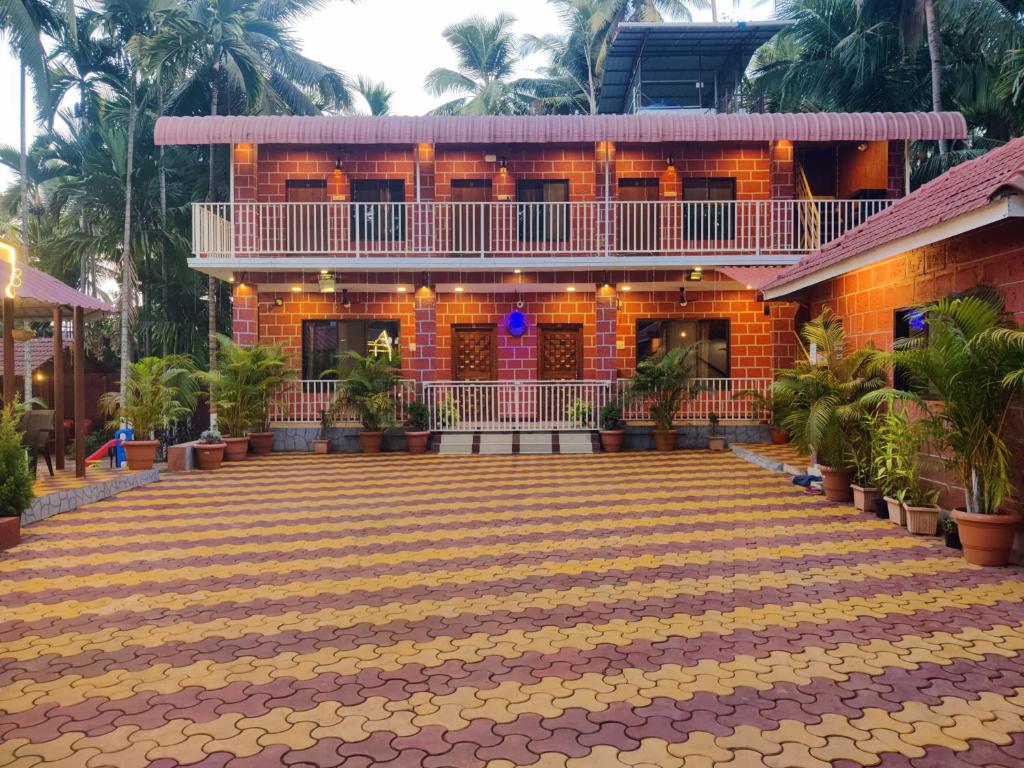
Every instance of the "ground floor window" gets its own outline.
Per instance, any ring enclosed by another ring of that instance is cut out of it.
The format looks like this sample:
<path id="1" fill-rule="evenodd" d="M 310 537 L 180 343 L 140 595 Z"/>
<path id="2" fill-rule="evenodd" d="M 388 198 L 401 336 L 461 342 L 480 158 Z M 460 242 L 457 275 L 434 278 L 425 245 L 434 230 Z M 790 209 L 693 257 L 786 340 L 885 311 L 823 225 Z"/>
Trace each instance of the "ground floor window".
<path id="1" fill-rule="evenodd" d="M 390 348 L 397 355 L 400 325 L 398 320 L 303 320 L 302 325 L 302 376 L 305 380 L 322 378 L 324 372 L 339 367 L 338 354 L 351 349 L 361 354 L 384 353 Z"/>
<path id="2" fill-rule="evenodd" d="M 696 374 L 698 378 L 728 378 L 730 374 L 730 328 L 728 319 L 651 319 L 637 321 L 636 340 L 636 358 L 637 362 L 671 349 L 693 345 L 698 342 Z"/>

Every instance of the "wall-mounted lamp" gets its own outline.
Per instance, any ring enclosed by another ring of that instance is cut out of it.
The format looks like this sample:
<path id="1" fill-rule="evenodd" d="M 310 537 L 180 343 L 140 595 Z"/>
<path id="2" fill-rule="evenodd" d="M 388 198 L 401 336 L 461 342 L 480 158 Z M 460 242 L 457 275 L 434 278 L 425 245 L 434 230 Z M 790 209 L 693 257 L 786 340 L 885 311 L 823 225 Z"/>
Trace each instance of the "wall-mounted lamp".
<path id="1" fill-rule="evenodd" d="M 335 163 L 334 170 L 337 172 L 341 172 L 343 168 L 343 163 L 340 156 L 338 156 Z"/>
<path id="2" fill-rule="evenodd" d="M 765 303 L 763 307 L 763 312 L 764 316 L 769 317 L 771 316 L 771 306 L 769 303 Z"/>
<path id="3" fill-rule="evenodd" d="M 283 299 L 279 298 L 275 298 L 274 303 L 275 307 L 281 307 L 285 304 L 284 303 Z"/>
<path id="4" fill-rule="evenodd" d="M 683 307 L 687 306 L 686 290 L 684 286 L 680 286 L 679 291 L 679 306 Z"/>
<path id="5" fill-rule="evenodd" d="M 702 281 L 703 275 L 703 271 L 699 269 L 693 269 L 689 274 L 688 279 L 692 282 L 698 282 Z"/>
<path id="6" fill-rule="evenodd" d="M 431 290 L 432 288 L 430 280 L 429 272 L 423 272 L 419 282 L 418 289 L 423 290 Z"/>
<path id="7" fill-rule="evenodd" d="M 499 160 L 499 169 L 501 173 L 507 172 L 508 164 L 507 157 L 501 156 Z"/>
<path id="8" fill-rule="evenodd" d="M 318 278 L 319 289 L 321 293 L 334 293 L 336 289 L 336 280 L 334 275 L 326 272 L 322 271 Z"/>
<path id="9" fill-rule="evenodd" d="M 233 284 L 235 281 L 234 275 L 233 274 L 229 276 L 227 281 Z"/>
<path id="10" fill-rule="evenodd" d="M 669 168 L 674 168 L 675 164 L 675 159 L 670 153 L 665 159 L 666 166 Z"/>
<path id="11" fill-rule="evenodd" d="M 857 145 L 856 149 L 860 152 L 864 152 L 868 149 L 868 145 L 866 142 L 862 142 Z"/>
<path id="12" fill-rule="evenodd" d="M 342 307 L 347 308 L 351 308 L 351 301 L 349 297 L 348 289 L 343 287 L 341 295 L 341 303 Z"/>

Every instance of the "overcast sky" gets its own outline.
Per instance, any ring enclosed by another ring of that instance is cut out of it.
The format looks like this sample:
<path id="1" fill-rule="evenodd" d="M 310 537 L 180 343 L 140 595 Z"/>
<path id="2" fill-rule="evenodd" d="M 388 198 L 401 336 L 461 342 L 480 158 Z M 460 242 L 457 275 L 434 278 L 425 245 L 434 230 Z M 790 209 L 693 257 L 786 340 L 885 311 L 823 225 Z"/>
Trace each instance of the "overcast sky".
<path id="1" fill-rule="evenodd" d="M 398 114 L 423 114 L 439 102 L 423 92 L 422 86 L 425 75 L 436 66 L 455 67 L 454 55 L 440 34 L 446 26 L 474 14 L 494 15 L 501 10 L 510 10 L 518 19 L 517 32 L 545 33 L 559 30 L 558 17 L 546 0 L 445 0 L 436 3 L 419 0 L 362 0 L 354 4 L 336 0 L 297 25 L 295 32 L 305 54 L 330 65 L 353 77 L 364 74 L 388 84 L 395 92 L 393 103 Z M 0 91 L 4 108 L 0 113 L 0 144 L 18 145 L 18 67 L 6 46 L 0 54 Z M 754 4 L 751 0 L 742 0 L 738 9 L 732 9 L 730 0 L 719 0 L 719 5 L 726 7 L 725 14 L 735 19 L 768 17 L 771 13 L 771 3 Z M 13 181 L 12 175 L 0 168 L 0 185 Z M 710 12 L 697 14 L 696 21 L 710 20 Z M 527 71 L 537 63 L 527 61 L 524 66 Z"/>

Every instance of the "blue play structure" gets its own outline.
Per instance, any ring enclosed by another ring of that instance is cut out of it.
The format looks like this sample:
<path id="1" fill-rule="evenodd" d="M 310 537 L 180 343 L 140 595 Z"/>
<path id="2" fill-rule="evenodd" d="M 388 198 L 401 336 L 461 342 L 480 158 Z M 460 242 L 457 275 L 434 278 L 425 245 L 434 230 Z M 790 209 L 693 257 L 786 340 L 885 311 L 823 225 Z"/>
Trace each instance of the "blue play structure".
<path id="1" fill-rule="evenodd" d="M 109 458 L 111 466 L 119 468 L 126 464 L 126 455 L 124 447 L 124 442 L 128 440 L 132 440 L 134 436 L 132 428 L 121 428 L 114 432 L 114 437 L 109 441 L 100 447 L 86 459 L 86 464 L 94 464 L 99 462 L 102 456 L 106 455 Z"/>

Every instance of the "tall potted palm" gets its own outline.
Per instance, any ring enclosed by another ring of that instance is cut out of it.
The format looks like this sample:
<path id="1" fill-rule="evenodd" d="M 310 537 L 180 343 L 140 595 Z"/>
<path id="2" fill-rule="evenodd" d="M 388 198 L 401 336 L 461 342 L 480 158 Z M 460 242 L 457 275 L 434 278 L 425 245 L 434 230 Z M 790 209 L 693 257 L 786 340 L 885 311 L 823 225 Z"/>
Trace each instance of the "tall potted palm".
<path id="1" fill-rule="evenodd" d="M 363 453 L 380 453 L 384 430 L 395 423 L 395 404 L 394 391 L 401 381 L 399 374 L 400 363 L 396 355 L 363 355 L 350 350 L 341 356 L 342 367 L 327 374 L 342 375 L 338 389 L 336 408 L 347 408 L 358 416 L 363 428 L 357 436 Z"/>
<path id="2" fill-rule="evenodd" d="M 272 403 L 283 387 L 296 378 L 296 374 L 289 366 L 289 360 L 281 344 L 267 344 L 258 342 L 247 347 L 255 381 L 254 392 L 252 431 L 249 436 L 252 452 L 259 456 L 265 456 L 270 454 L 273 442 L 273 433 L 270 429 L 270 420 Z"/>
<path id="3" fill-rule="evenodd" d="M 226 460 L 235 461 L 243 459 L 249 450 L 251 427 L 263 417 L 264 409 L 269 409 L 269 395 L 264 384 L 266 370 L 259 364 L 264 358 L 265 347 L 260 345 L 246 346 L 237 344 L 225 336 L 217 336 L 217 357 L 215 369 L 201 374 L 203 380 L 209 385 L 216 408 L 218 426 L 222 429 Z"/>
<path id="4" fill-rule="evenodd" d="M 850 447 L 853 442 L 864 442 L 865 416 L 874 401 L 866 396 L 887 386 L 887 357 L 870 346 L 847 355 L 845 351 L 845 335 L 841 320 L 826 309 L 821 315 L 805 324 L 800 333 L 803 356 L 792 368 L 780 370 L 773 384 L 773 395 L 788 404 L 788 411 L 781 424 L 799 448 L 814 454 L 822 474 L 826 498 L 833 501 L 848 501 L 852 499 L 851 483 L 854 475 L 855 459 Z"/>
<path id="5" fill-rule="evenodd" d="M 647 402 L 653 425 L 655 446 L 657 451 L 672 451 L 676 442 L 675 417 L 683 400 L 695 397 L 702 390 L 695 380 L 695 345 L 670 350 L 663 354 L 640 362 L 626 395 L 629 400 Z"/>
<path id="6" fill-rule="evenodd" d="M 173 421 L 191 413 L 195 406 L 199 389 L 197 374 L 192 360 L 188 355 L 177 354 L 164 357 L 146 357 L 129 364 L 127 381 L 123 382 L 119 392 L 108 392 L 101 396 L 99 403 L 101 410 L 111 418 L 111 425 L 116 427 L 122 420 L 132 428 L 135 439 L 124 442 L 129 469 L 151 469 L 154 463 L 159 442 L 155 437 L 156 430 L 166 430 Z"/>
<path id="7" fill-rule="evenodd" d="M 972 295 L 946 298 L 919 308 L 928 332 L 897 342 L 894 362 L 929 389 L 941 403 L 932 416 L 949 455 L 948 464 L 957 474 L 965 493 L 965 509 L 953 511 L 968 562 L 980 565 L 1006 565 L 1020 517 L 1001 508 L 1013 489 L 1009 478 L 1010 452 L 1004 437 L 1008 413 L 1024 382 L 1024 332 L 1013 324 L 995 290 L 982 290 Z"/>

